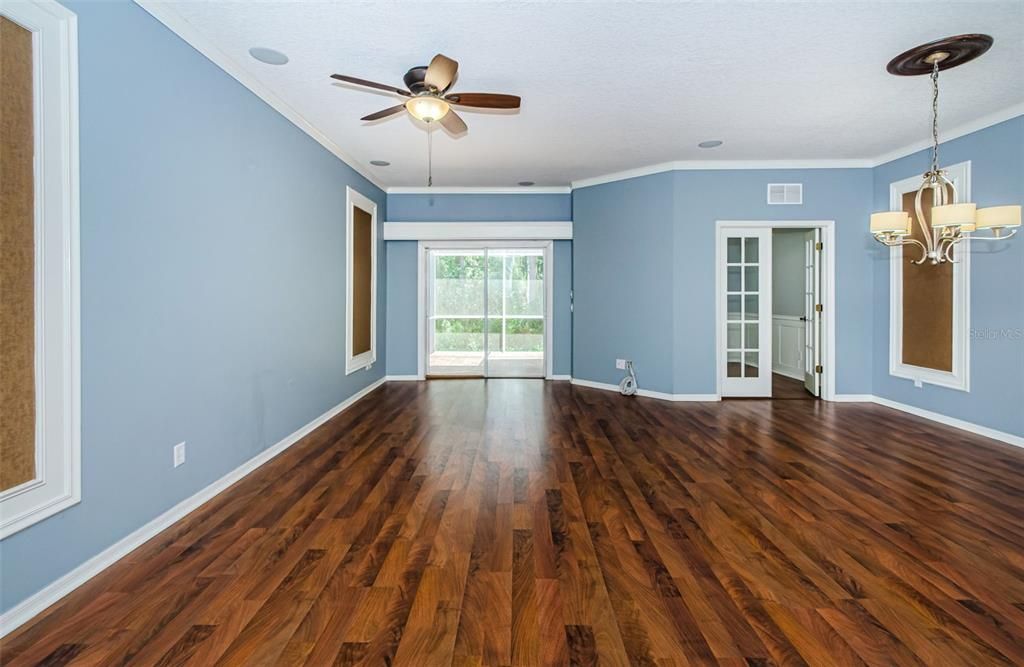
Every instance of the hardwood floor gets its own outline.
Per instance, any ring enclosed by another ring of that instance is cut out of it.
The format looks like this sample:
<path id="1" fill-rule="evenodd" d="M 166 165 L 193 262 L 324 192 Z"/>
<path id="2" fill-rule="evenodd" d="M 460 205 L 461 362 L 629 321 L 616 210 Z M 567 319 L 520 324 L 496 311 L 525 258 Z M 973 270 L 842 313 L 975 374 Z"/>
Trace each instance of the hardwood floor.
<path id="1" fill-rule="evenodd" d="M 806 389 L 803 382 L 777 373 L 773 373 L 772 378 L 772 398 L 775 400 L 817 400 L 817 398 Z"/>
<path id="2" fill-rule="evenodd" d="M 680 405 L 539 380 L 465 381 L 387 384 L 301 442 L 95 578 L 3 642 L 4 665 L 353 664 L 378 665 L 800 665 L 978 665 L 1024 664 L 1024 451 L 876 406 L 805 401 L 744 401 Z"/>

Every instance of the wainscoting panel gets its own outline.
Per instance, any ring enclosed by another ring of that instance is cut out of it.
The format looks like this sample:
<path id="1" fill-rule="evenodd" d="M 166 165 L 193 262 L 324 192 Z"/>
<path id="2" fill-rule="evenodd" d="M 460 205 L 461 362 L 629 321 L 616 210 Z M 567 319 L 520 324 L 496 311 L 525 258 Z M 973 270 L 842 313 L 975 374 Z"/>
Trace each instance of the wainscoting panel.
<path id="1" fill-rule="evenodd" d="M 804 365 L 803 361 L 805 332 L 804 323 L 798 316 L 792 316 L 774 315 L 772 324 L 773 328 L 773 340 L 772 371 L 799 380 L 804 380 Z"/>

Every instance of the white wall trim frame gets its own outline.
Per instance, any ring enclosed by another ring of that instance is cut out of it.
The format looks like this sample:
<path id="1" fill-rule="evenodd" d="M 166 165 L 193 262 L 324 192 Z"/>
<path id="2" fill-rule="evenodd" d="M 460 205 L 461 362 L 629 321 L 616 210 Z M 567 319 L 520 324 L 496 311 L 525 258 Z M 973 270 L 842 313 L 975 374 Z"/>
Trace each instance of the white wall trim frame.
<path id="1" fill-rule="evenodd" d="M 835 400 L 837 371 L 836 338 L 836 249 L 835 220 L 717 220 L 716 225 L 715 296 L 716 360 L 717 393 L 722 394 L 722 380 L 721 373 L 725 352 L 724 328 L 720 326 L 724 313 L 724 291 L 720 269 L 724 250 L 721 246 L 721 230 L 733 227 L 758 227 L 776 229 L 820 229 L 823 246 L 823 258 L 821 293 L 824 299 L 824 333 L 822 337 L 824 351 L 820 356 L 824 361 L 823 386 L 822 399 L 828 401 Z"/>
<path id="2" fill-rule="evenodd" d="M 953 360 L 951 372 L 919 367 L 903 363 L 902 355 L 903 327 L 903 247 L 890 247 L 889 322 L 889 372 L 892 376 L 911 380 L 918 386 L 925 383 L 966 392 L 970 392 L 970 342 L 969 337 L 970 315 L 970 240 L 968 239 L 954 247 L 953 284 Z M 960 201 L 971 201 L 971 164 L 969 160 L 944 168 L 957 189 Z M 921 183 L 921 175 L 915 175 L 890 184 L 890 210 L 897 211 L 902 209 L 902 198 L 905 193 L 917 191 Z"/>
<path id="3" fill-rule="evenodd" d="M 7 635 L 149 540 L 211 499 L 271 460 L 376 389 L 386 382 L 383 378 L 374 382 L 228 473 L 83 563 L 41 590 L 16 605 L 0 616 L 0 637 Z"/>
<path id="4" fill-rule="evenodd" d="M 346 375 L 371 366 L 377 359 L 377 310 L 378 238 L 377 234 L 378 222 L 376 203 L 352 188 L 346 186 L 346 337 L 345 344 L 346 366 Z M 369 213 L 371 218 L 371 255 L 370 350 L 358 355 L 353 355 L 353 276 L 354 206 Z"/>
<path id="5" fill-rule="evenodd" d="M 299 128 L 375 186 L 384 191 L 385 187 L 366 166 L 350 155 L 267 86 L 251 75 L 233 58 L 217 46 L 213 40 L 205 36 L 175 10 L 171 4 L 157 0 L 133 0 L 141 7 L 204 56 Z"/>
<path id="6" fill-rule="evenodd" d="M 572 240 L 573 223 L 568 221 L 494 222 L 390 222 L 384 222 L 384 240 L 459 241 L 493 240 L 497 241 L 512 240 Z"/>
<path id="7" fill-rule="evenodd" d="M 571 194 L 571 186 L 520 186 L 502 187 L 468 186 L 463 187 L 453 186 L 395 186 L 387 188 L 387 194 L 403 195 L 416 194 L 438 195 L 447 194 Z"/>
<path id="8" fill-rule="evenodd" d="M 554 259 L 553 240 L 499 240 L 495 241 L 457 240 L 420 241 L 417 250 L 417 368 L 416 379 L 422 380 L 426 379 L 426 369 L 427 323 L 426 319 L 427 297 L 427 253 L 432 249 L 485 248 L 543 248 L 545 279 L 545 302 L 544 379 L 553 379 L 553 305 Z M 457 225 L 466 223 L 452 223 Z"/>
<path id="9" fill-rule="evenodd" d="M 673 402 L 716 402 L 722 400 L 719 394 L 673 394 L 649 390 L 640 388 L 637 392 L 638 396 Z M 621 393 L 618 385 L 587 380 L 572 377 L 570 380 L 573 385 L 613 392 Z"/>
<path id="10" fill-rule="evenodd" d="M 0 540 L 80 502 L 81 494 L 80 300 L 78 78 L 77 16 L 54 0 L 31 0 L 0 5 L 0 13 L 33 33 L 35 141 L 35 296 L 36 478 L 0 493 Z"/>

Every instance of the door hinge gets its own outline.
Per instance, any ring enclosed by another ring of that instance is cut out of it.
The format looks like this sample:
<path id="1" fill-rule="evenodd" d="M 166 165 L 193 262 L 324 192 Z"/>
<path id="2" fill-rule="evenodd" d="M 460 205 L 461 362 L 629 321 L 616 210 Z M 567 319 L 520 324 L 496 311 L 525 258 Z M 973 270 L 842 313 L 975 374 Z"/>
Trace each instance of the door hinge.
<path id="1" fill-rule="evenodd" d="M 821 313 L 819 312 L 823 312 L 823 305 L 819 303 L 815 305 L 815 311 Z"/>
<path id="2" fill-rule="evenodd" d="M 816 250 L 821 251 L 823 248 L 823 243 L 821 242 L 816 242 L 815 247 Z"/>
<path id="3" fill-rule="evenodd" d="M 819 364 L 820 365 L 816 365 L 815 370 L 815 372 L 819 374 L 823 373 L 823 366 Z"/>

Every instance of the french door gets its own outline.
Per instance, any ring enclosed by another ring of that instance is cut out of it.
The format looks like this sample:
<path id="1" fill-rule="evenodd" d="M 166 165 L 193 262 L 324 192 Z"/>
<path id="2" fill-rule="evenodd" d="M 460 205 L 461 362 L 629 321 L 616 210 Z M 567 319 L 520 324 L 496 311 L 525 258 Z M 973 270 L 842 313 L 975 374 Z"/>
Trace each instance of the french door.
<path id="1" fill-rule="evenodd" d="M 721 318 L 719 323 L 720 367 L 720 383 L 722 396 L 770 397 L 772 389 L 772 235 L 772 229 L 764 227 L 720 227 L 719 232 L 719 298 Z"/>
<path id="2" fill-rule="evenodd" d="M 425 374 L 432 377 L 546 377 L 548 320 L 546 279 L 550 263 L 549 244 L 531 244 L 520 242 L 515 245 L 487 244 L 431 245 L 425 248 L 426 286 Z"/>
<path id="3" fill-rule="evenodd" d="M 821 374 L 819 370 L 821 363 L 821 317 L 822 313 L 819 309 L 821 285 L 821 230 L 816 228 L 805 233 L 804 243 L 805 247 L 804 278 L 804 314 L 802 318 L 805 330 L 804 343 L 804 383 L 807 390 L 816 397 L 821 395 Z"/>

